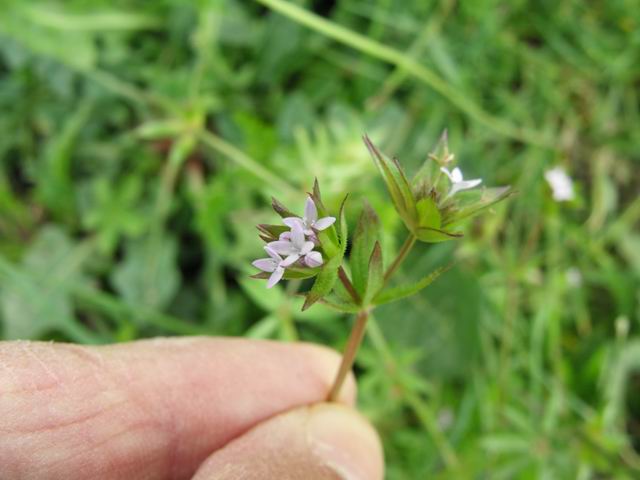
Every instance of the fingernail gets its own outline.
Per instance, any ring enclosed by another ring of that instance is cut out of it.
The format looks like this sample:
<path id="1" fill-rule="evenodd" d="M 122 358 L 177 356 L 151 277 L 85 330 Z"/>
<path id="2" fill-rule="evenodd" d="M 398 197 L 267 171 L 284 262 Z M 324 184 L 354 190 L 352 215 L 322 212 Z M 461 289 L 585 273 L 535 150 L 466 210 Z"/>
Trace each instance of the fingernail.
<path id="1" fill-rule="evenodd" d="M 383 478 L 383 455 L 380 440 L 374 428 L 359 414 L 354 410 L 338 404 L 322 404 L 311 407 L 308 428 L 308 439 L 313 453 L 322 463 L 326 467 L 334 471 L 341 479 L 350 480 L 374 480 Z"/>

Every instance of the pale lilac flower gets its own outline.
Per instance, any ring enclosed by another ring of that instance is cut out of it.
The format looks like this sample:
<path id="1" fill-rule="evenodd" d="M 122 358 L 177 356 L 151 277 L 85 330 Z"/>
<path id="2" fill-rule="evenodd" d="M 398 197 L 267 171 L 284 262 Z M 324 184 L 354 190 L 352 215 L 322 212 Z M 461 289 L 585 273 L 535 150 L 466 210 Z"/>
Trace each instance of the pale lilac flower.
<path id="1" fill-rule="evenodd" d="M 272 273 L 267 284 L 267 288 L 271 288 L 281 280 L 284 274 L 285 267 L 283 258 L 274 250 L 268 246 L 263 247 L 270 258 L 259 259 L 251 263 L 253 266 L 265 272 Z"/>
<path id="2" fill-rule="evenodd" d="M 277 253 L 286 257 L 282 264 L 285 267 L 291 265 L 302 258 L 307 266 L 312 267 L 316 267 L 322 265 L 322 255 L 318 252 L 312 251 L 315 246 L 314 241 L 306 240 L 302 226 L 298 223 L 293 223 L 291 229 L 290 235 L 284 238 L 290 238 L 290 240 L 280 240 L 268 243 L 268 246 Z"/>
<path id="3" fill-rule="evenodd" d="M 544 174 L 545 179 L 549 184 L 552 190 L 553 199 L 559 202 L 573 200 L 574 198 L 573 181 L 572 180 L 563 168 L 559 166 L 547 171 Z"/>
<path id="4" fill-rule="evenodd" d="M 314 229 L 320 231 L 324 230 L 332 225 L 336 221 L 335 217 L 325 217 L 318 219 L 317 209 L 311 197 L 308 197 L 305 206 L 305 210 L 303 218 L 295 217 L 287 217 L 282 220 L 288 226 L 292 228 L 296 224 L 301 226 L 304 234 L 309 236 L 314 234 Z"/>
<path id="5" fill-rule="evenodd" d="M 451 188 L 449 192 L 445 198 L 451 197 L 460 191 L 470 189 L 475 187 L 479 185 L 482 181 L 482 179 L 464 180 L 461 170 L 457 167 L 450 172 L 446 167 L 441 167 L 441 171 L 447 175 L 452 184 Z"/>

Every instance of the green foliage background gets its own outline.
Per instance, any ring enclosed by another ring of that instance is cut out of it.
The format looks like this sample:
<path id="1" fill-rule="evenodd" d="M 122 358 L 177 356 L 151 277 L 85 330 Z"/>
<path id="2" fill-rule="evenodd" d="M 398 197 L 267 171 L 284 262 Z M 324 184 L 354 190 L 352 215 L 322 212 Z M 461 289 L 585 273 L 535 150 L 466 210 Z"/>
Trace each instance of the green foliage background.
<path id="1" fill-rule="evenodd" d="M 3 338 L 57 339 L 83 343 L 105 343 L 158 335 L 233 335 L 319 342 L 342 348 L 351 321 L 319 306 L 300 314 L 301 300 L 290 295 L 298 285 L 266 291 L 262 282 L 248 280 L 250 260 L 262 254 L 254 225 L 276 220 L 268 205 L 271 194 L 299 211 L 316 175 L 333 210 L 345 193 L 351 192 L 350 224 L 365 197 L 378 211 L 389 234 L 384 246 L 387 259 L 405 235 L 360 138 L 365 132 L 411 171 L 423 160 L 445 128 L 464 173 L 489 185 L 513 185 L 520 193 L 467 227 L 464 240 L 417 248 L 400 276 L 414 279 L 455 258 L 456 266 L 415 299 L 379 308 L 357 362 L 361 407 L 383 435 L 389 479 L 439 478 L 552 479 L 639 478 L 640 460 L 632 447 L 640 445 L 640 293 L 640 177 L 638 166 L 640 147 L 640 7 L 636 1 L 358 0 L 317 1 L 247 0 L 71 0 L 50 2 L 3 0 L 0 27 L 0 318 Z M 542 173 L 562 164 L 576 181 L 577 199 L 567 203 L 554 203 Z"/>

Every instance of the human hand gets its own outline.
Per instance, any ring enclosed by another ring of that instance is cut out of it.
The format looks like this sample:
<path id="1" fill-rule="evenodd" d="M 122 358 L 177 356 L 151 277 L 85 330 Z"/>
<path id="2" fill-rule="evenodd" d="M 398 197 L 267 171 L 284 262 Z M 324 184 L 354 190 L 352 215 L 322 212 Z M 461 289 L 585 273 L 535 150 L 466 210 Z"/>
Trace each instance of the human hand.
<path id="1" fill-rule="evenodd" d="M 235 339 L 178 338 L 141 341 L 128 344 L 96 347 L 34 342 L 0 342 L 0 478 L 5 479 L 247 479 L 378 479 L 383 477 L 382 449 L 374 429 L 352 409 L 356 387 L 352 379 L 345 386 L 339 404 L 318 403 L 325 399 L 340 358 L 327 349 L 306 344 L 293 344 Z"/>

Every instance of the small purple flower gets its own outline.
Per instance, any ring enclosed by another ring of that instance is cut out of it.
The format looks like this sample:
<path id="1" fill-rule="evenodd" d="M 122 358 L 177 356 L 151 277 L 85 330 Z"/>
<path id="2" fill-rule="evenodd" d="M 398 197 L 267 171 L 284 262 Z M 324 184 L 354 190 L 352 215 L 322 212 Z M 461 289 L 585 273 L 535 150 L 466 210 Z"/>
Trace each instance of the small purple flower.
<path id="1" fill-rule="evenodd" d="M 303 218 L 295 217 L 287 217 L 283 219 L 284 224 L 291 228 L 295 225 L 299 225 L 303 231 L 304 234 L 309 236 L 314 234 L 314 230 L 321 231 L 329 227 L 336 221 L 335 217 L 325 217 L 318 219 L 317 209 L 311 197 L 308 197 L 305 206 L 305 212 Z"/>
<path id="2" fill-rule="evenodd" d="M 286 258 L 282 263 L 284 267 L 291 265 L 297 261 L 302 257 L 306 265 L 312 268 L 322 265 L 322 255 L 318 252 L 312 251 L 315 246 L 314 241 L 306 240 L 302 225 L 298 223 L 292 223 L 290 235 L 281 234 L 280 240 L 268 243 L 268 247 L 272 249 L 278 254 L 286 256 Z M 285 240 L 282 239 L 284 235 Z"/>
<path id="3" fill-rule="evenodd" d="M 263 247 L 270 258 L 264 258 L 251 262 L 253 266 L 265 272 L 272 273 L 267 284 L 267 288 L 271 288 L 279 282 L 283 277 L 285 268 L 284 261 L 278 253 L 268 246 Z"/>

